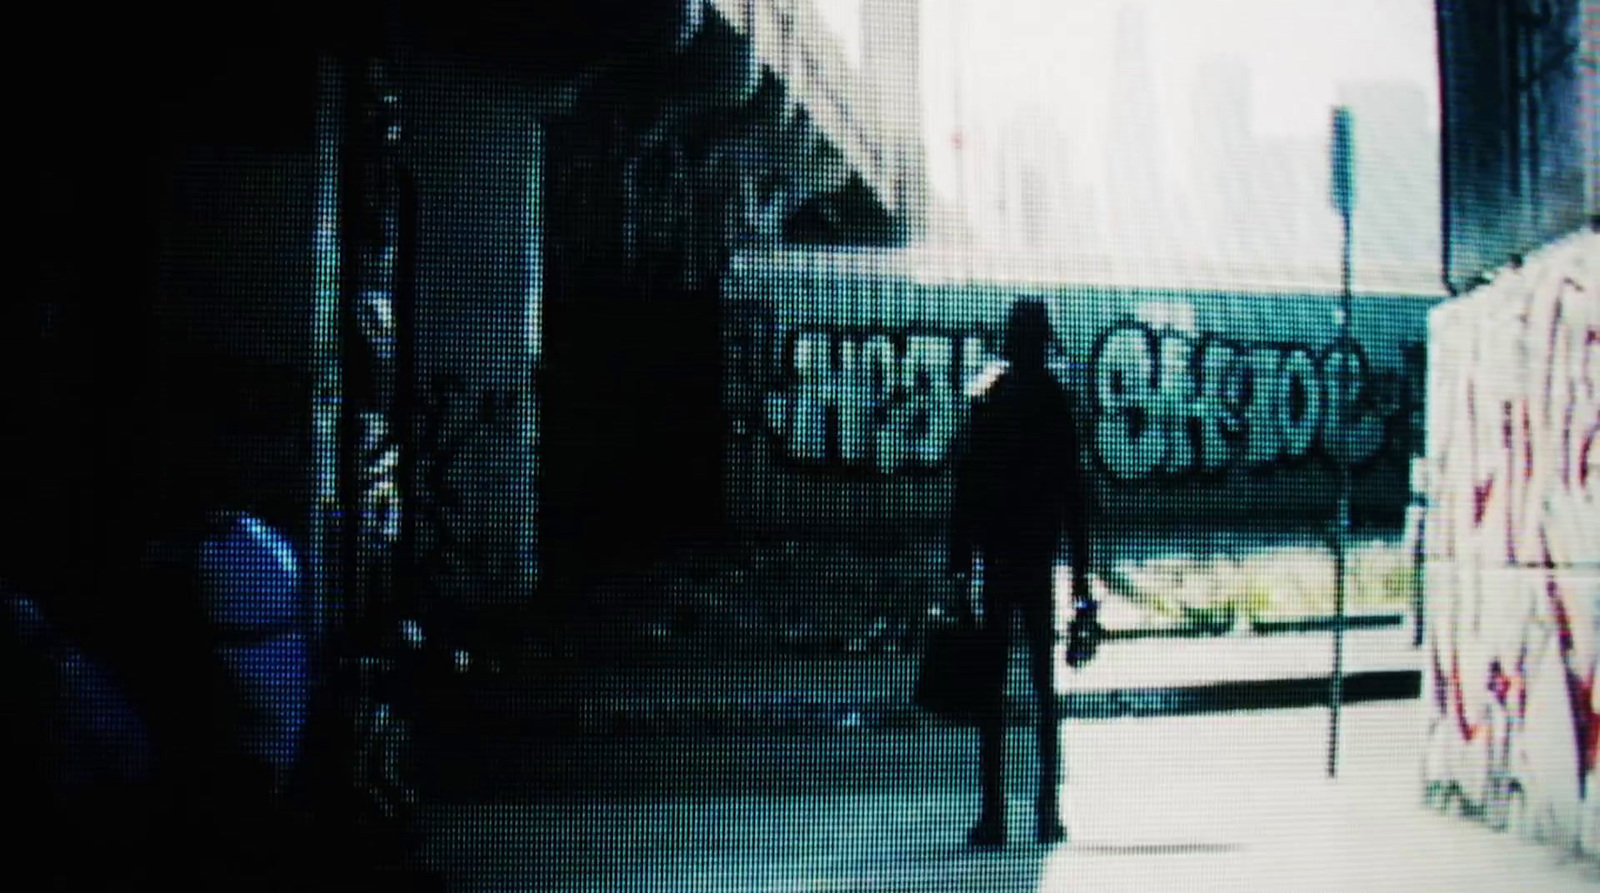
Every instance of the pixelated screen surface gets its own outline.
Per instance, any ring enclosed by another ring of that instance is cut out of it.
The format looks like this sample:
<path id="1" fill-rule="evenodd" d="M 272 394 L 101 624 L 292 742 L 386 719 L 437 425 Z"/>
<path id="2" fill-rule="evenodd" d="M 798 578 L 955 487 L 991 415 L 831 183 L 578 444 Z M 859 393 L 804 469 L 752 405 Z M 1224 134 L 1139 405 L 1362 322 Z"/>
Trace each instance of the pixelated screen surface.
<path id="1" fill-rule="evenodd" d="M 1595 233 L 1595 14 L 1582 3 L 1457 0 L 653 0 L 527 4 L 366 3 L 323 19 L 295 9 L 136 20 L 115 62 L 127 88 L 104 102 L 132 148 L 108 155 L 94 125 L 41 99 L 33 286 L 7 312 L 6 480 L 12 508 L 0 571 L 20 822 L 41 876 L 84 890 L 148 880 L 198 889 L 661 890 L 1567 890 L 1599 884 L 1600 639 L 1600 236 Z"/>

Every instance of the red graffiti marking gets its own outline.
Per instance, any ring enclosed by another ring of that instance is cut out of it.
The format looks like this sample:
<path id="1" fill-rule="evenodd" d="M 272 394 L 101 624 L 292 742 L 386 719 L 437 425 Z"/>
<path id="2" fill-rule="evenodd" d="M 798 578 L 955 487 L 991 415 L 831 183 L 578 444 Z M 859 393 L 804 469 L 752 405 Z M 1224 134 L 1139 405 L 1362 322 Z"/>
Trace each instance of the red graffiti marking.
<path id="1" fill-rule="evenodd" d="M 1434 682 L 1434 699 L 1436 708 L 1440 714 L 1444 714 L 1449 710 L 1451 690 L 1450 680 L 1444 675 L 1438 642 L 1435 638 L 1431 655 L 1432 675 Z"/>
<path id="2" fill-rule="evenodd" d="M 1490 666 L 1488 688 L 1491 693 L 1502 706 L 1508 706 L 1508 700 L 1514 684 L 1511 678 L 1504 670 L 1498 658 L 1492 662 Z"/>
<path id="3" fill-rule="evenodd" d="M 1573 716 L 1580 791 L 1584 790 L 1588 776 L 1596 767 L 1596 743 L 1600 730 L 1600 719 L 1593 707 L 1593 688 L 1595 681 L 1595 670 L 1592 665 L 1587 678 L 1581 677 L 1573 664 L 1575 657 L 1575 640 L 1570 616 L 1554 573 L 1547 577 L 1546 592 L 1555 618 L 1571 708 Z"/>
<path id="4" fill-rule="evenodd" d="M 1488 503 L 1493 491 L 1494 479 L 1492 476 L 1481 485 L 1474 484 L 1474 526 L 1482 527 L 1486 515 Z"/>
<path id="5" fill-rule="evenodd" d="M 1585 755 L 1581 768 L 1583 774 L 1580 778 L 1580 792 L 1587 797 L 1586 783 L 1600 762 L 1600 712 L 1594 708 L 1594 696 L 1596 681 L 1596 667 L 1591 665 L 1587 679 L 1580 682 L 1580 693 L 1587 703 L 1586 742 Z"/>
<path id="6" fill-rule="evenodd" d="M 1452 656 L 1452 666 L 1449 678 L 1449 685 L 1453 695 L 1453 703 L 1455 715 L 1462 739 L 1467 742 L 1473 742 L 1485 726 L 1482 724 L 1473 724 L 1467 717 L 1464 692 L 1461 682 L 1461 678 L 1459 662 L 1459 653 Z"/>

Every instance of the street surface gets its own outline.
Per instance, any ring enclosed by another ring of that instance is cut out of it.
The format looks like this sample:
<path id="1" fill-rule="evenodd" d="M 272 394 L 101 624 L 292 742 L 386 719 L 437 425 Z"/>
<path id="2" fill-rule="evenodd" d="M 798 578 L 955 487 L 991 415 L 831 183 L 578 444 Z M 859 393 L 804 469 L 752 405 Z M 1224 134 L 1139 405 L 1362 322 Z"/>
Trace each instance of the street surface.
<path id="1" fill-rule="evenodd" d="M 855 724 L 904 728 L 925 724 L 929 718 L 911 704 L 920 657 L 902 653 L 767 658 L 719 655 L 687 645 L 668 644 L 655 649 L 641 649 L 614 660 L 540 664 L 519 675 L 493 678 L 464 696 L 488 715 L 582 731 L 747 733 L 783 729 L 848 727 Z M 1262 706 L 1307 706 L 1324 702 L 1332 659 L 1332 635 L 1324 633 L 1117 640 L 1105 643 L 1093 663 L 1077 671 L 1065 666 L 1063 644 L 1056 651 L 1057 690 L 1065 700 L 1067 716 L 1174 713 Z M 1383 685 L 1382 697 L 1415 697 L 1424 652 L 1412 646 L 1410 632 L 1399 628 L 1352 631 L 1346 637 L 1345 671 L 1353 677 L 1382 676 L 1389 683 L 1411 679 L 1410 685 Z M 1025 649 L 1013 648 L 1007 696 L 1022 715 L 1031 711 L 1033 695 L 1027 676 Z M 1354 685 L 1348 695 L 1360 700 L 1361 685 Z"/>
<path id="2" fill-rule="evenodd" d="M 1340 778 L 1326 779 L 1327 711 L 1320 708 L 1070 721 L 1063 728 L 1064 808 L 1069 842 L 1049 851 L 1031 842 L 1034 760 L 1029 729 L 1014 729 L 1008 756 L 1012 846 L 999 853 L 970 852 L 961 840 L 977 806 L 975 739 L 970 730 L 946 728 L 806 734 L 568 736 L 528 745 L 519 770 L 494 792 L 427 809 L 425 858 L 460 890 L 795 891 L 1159 891 L 1163 890 L 1426 891 L 1565 891 L 1600 886 L 1600 867 L 1422 807 L 1417 767 L 1424 712 L 1420 701 L 1393 701 L 1351 706 L 1345 712 Z"/>

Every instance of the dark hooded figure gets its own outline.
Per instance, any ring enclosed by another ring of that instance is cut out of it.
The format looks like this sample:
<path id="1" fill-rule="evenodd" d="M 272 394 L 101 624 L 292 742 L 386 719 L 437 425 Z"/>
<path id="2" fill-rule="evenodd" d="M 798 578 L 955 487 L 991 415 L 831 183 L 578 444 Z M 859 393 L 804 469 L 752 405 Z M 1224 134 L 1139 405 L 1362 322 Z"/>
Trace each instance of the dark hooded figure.
<path id="1" fill-rule="evenodd" d="M 1047 304 L 1036 300 L 1017 300 L 1009 310 L 1004 346 L 1007 367 L 974 402 L 971 425 L 959 459 L 952 524 L 952 572 L 964 577 L 971 571 L 975 554 L 982 559 L 982 615 L 995 667 L 984 678 L 1001 680 L 988 709 L 979 718 L 982 815 L 967 837 L 973 846 L 1002 846 L 1006 839 L 1004 781 L 1004 683 L 1013 611 L 1021 611 L 1028 641 L 1030 675 L 1038 700 L 1038 744 L 1040 784 L 1036 805 L 1037 835 L 1040 843 L 1059 843 L 1065 836 L 1058 808 L 1058 707 L 1053 685 L 1052 655 L 1056 637 L 1052 575 L 1064 536 L 1070 551 L 1076 610 L 1068 659 L 1074 666 L 1087 660 L 1092 649 L 1095 611 L 1088 589 L 1088 522 L 1090 494 L 1079 464 L 1078 438 L 1068 394 L 1046 365 L 1051 329 Z"/>

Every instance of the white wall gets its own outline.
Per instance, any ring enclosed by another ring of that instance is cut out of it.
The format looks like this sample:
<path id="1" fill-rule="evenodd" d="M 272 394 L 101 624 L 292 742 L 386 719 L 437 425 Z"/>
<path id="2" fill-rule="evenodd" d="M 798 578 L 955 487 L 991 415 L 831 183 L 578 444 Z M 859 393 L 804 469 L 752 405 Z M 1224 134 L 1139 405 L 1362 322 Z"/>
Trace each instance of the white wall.
<path id="1" fill-rule="evenodd" d="M 1600 780 L 1595 767 L 1596 728 L 1600 728 L 1600 702 L 1596 687 L 1597 624 L 1600 620 L 1600 234 L 1585 231 L 1549 247 L 1482 288 L 1434 310 L 1430 326 L 1426 556 L 1425 573 L 1431 681 L 1424 694 L 1436 698 L 1424 777 L 1437 790 L 1454 784 L 1466 801 L 1535 838 L 1600 853 Z"/>

